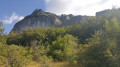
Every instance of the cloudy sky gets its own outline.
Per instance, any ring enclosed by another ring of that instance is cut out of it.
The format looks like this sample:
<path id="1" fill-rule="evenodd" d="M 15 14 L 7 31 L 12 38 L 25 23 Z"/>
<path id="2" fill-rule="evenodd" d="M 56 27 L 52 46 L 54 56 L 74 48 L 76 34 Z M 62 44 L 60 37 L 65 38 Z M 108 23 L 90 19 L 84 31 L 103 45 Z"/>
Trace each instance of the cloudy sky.
<path id="1" fill-rule="evenodd" d="M 100 11 L 106 9 L 110 9 L 113 7 L 111 6 L 116 6 L 116 7 L 120 6 L 120 0 L 45 0 L 46 6 L 47 11 L 52 12 L 58 14 L 63 14 L 61 13 L 67 14 L 82 15 L 90 15 L 94 16 L 95 14 L 95 12 Z"/>
<path id="2" fill-rule="evenodd" d="M 80 15 L 84 15 L 95 16 L 95 13 L 99 11 L 105 10 L 106 9 L 110 9 L 114 6 L 116 7 L 120 7 L 120 0 L 0 0 L 0 9 L 1 7 L 0 14 L 0 20 L 2 20 L 4 24 L 5 32 L 9 33 L 14 26 L 14 24 L 21 20 L 26 16 L 30 14 L 36 9 L 43 9 L 45 11 L 54 13 L 58 15 L 63 14 L 69 14 Z"/>

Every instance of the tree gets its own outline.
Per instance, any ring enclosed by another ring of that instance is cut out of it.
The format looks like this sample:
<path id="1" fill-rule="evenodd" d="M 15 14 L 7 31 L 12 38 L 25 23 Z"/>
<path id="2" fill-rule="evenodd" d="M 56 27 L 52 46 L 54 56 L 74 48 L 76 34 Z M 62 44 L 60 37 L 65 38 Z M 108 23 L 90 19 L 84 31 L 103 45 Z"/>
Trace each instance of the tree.
<path id="1" fill-rule="evenodd" d="M 0 42 L 5 43 L 6 39 L 5 41 L 6 38 L 5 37 L 3 25 L 2 21 L 0 21 Z"/>
<path id="2" fill-rule="evenodd" d="M 93 67 L 99 67 L 97 66 L 104 67 L 114 67 L 112 66 L 118 67 L 120 66 L 119 63 L 120 62 L 119 59 L 120 61 L 119 55 L 120 57 L 120 53 L 119 49 L 120 47 L 118 43 L 120 42 L 119 40 L 120 34 L 119 36 L 120 31 L 120 27 L 118 22 L 114 19 L 110 20 L 112 21 L 107 21 L 105 22 L 104 29 L 102 30 L 97 31 L 92 37 L 93 38 L 89 38 L 88 41 L 89 41 L 87 45 L 86 43 L 84 46 L 88 46 L 84 49 L 85 51 L 83 52 L 84 56 L 83 54 L 84 58 L 83 61 L 86 61 L 87 64 L 86 65 L 90 67 L 90 66 Z"/>
<path id="3" fill-rule="evenodd" d="M 1 65 L 4 64 L 2 65 L 7 65 L 11 67 L 23 67 L 28 63 L 30 58 L 29 57 L 28 55 L 27 57 L 27 52 L 25 48 L 21 46 L 13 45 L 2 45 L 2 47 L 0 43 L 0 59 Z"/>
<path id="4" fill-rule="evenodd" d="M 77 45 L 78 47 L 77 43 L 77 39 L 71 35 L 67 34 L 62 38 L 61 36 L 57 37 L 57 40 L 52 42 L 52 45 L 50 45 L 50 52 L 49 50 L 48 55 L 53 57 L 56 61 L 63 61 L 74 62 L 76 57 L 77 51 Z"/>

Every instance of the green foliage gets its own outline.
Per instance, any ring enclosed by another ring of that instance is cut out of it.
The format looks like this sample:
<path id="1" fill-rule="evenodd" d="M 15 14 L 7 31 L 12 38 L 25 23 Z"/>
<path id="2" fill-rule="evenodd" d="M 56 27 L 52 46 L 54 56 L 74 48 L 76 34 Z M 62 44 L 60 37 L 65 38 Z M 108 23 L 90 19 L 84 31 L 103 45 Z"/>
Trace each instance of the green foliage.
<path id="1" fill-rule="evenodd" d="M 53 57 L 56 61 L 66 61 L 71 62 L 75 61 L 77 50 L 77 45 L 78 47 L 77 43 L 77 39 L 71 35 L 67 35 L 69 34 L 66 35 L 62 38 L 61 36 L 57 37 L 57 40 L 52 42 L 52 45 L 50 46 L 50 50 L 48 54 Z"/>
<path id="2" fill-rule="evenodd" d="M 4 30 L 2 21 L 0 21 L 0 42 L 5 43 L 6 41 L 6 37 L 4 33 Z"/>
<path id="3" fill-rule="evenodd" d="M 47 64 L 52 62 L 52 58 L 51 57 L 47 57 L 47 53 L 49 49 L 50 48 L 45 48 L 45 46 L 43 45 L 37 45 L 37 41 L 33 41 L 31 42 L 32 46 L 28 48 L 29 55 L 30 53 L 32 56 L 32 58 L 34 61 L 42 63 Z"/>
<path id="4" fill-rule="evenodd" d="M 26 57 L 26 52 L 28 51 L 24 50 L 26 49 L 20 46 L 12 45 L 11 46 L 5 45 L 0 44 L 0 64 L 2 65 L 3 64 L 4 65 L 5 64 L 11 67 L 23 67 L 27 64 L 28 60 L 27 55 Z"/>
<path id="5" fill-rule="evenodd" d="M 7 44 L 12 45 L 10 44 L 14 44 L 26 46 L 32 46 L 29 44 L 33 41 L 35 41 L 35 40 L 39 42 L 39 44 L 42 44 L 46 46 L 53 43 L 51 42 L 55 40 L 56 40 L 57 36 L 61 35 L 62 37 L 65 33 L 65 32 L 64 28 L 57 29 L 53 27 L 49 28 L 43 28 L 31 29 L 25 30 L 25 31 L 21 33 L 17 33 L 11 32 L 8 36 L 7 40 Z"/>
<path id="6" fill-rule="evenodd" d="M 7 35 L 7 42 L 5 39 L 4 34 L 4 30 L 1 24 L 0 29 L 0 65 L 7 65 L 13 67 L 22 67 L 26 66 L 28 62 L 34 61 L 38 63 L 45 64 L 49 65 L 51 62 L 65 62 L 74 63 L 76 62 L 84 67 L 120 67 L 120 33 L 120 23 L 117 21 L 120 21 L 119 11 L 115 9 L 112 9 L 112 13 L 109 13 L 96 18 L 94 17 L 89 18 L 89 19 L 84 22 L 78 23 L 80 24 L 75 24 L 70 26 L 58 28 L 53 27 L 49 28 L 43 28 L 29 29 L 24 31 L 20 33 L 16 33 L 12 32 L 11 33 Z M 7 43 L 8 45 L 5 44 Z M 16 45 L 11 45 L 14 44 Z"/>
<path id="7" fill-rule="evenodd" d="M 88 22 L 84 22 L 79 24 L 72 25 L 68 30 L 67 28 L 67 33 L 72 35 L 78 38 L 79 39 L 79 43 L 83 43 L 81 44 L 87 43 L 85 41 L 86 39 L 91 37 L 91 34 L 94 34 L 97 29 L 98 31 L 101 27 L 101 23 L 100 22 L 96 22 L 96 19 L 94 18 L 90 18 L 92 19 L 88 20 Z"/>
<path id="8" fill-rule="evenodd" d="M 119 53 L 120 55 L 119 51 L 119 47 L 120 49 L 118 42 L 119 38 L 118 40 L 120 29 L 119 23 L 114 19 L 112 19 L 112 20 L 108 22 L 109 21 L 106 21 L 104 27 L 106 29 L 98 31 L 92 36 L 93 37 L 88 39 L 88 44 L 86 44 L 83 46 L 82 47 L 86 46 L 86 48 L 83 48 L 81 49 L 85 51 L 79 52 L 83 54 L 83 55 L 79 57 L 82 58 L 82 61 L 85 61 L 86 65 L 84 66 L 97 67 L 99 66 L 104 67 L 115 67 L 113 66 L 118 67 L 120 66 L 119 63 L 120 62 L 119 59 Z"/>

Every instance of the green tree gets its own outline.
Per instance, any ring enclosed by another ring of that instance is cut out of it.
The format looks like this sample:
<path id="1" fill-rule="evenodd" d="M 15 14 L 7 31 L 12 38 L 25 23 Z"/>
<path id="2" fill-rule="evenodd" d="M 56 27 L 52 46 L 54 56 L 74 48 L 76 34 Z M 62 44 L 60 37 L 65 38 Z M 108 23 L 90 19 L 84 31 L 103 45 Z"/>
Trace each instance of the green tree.
<path id="1" fill-rule="evenodd" d="M 97 31 L 92 37 L 93 38 L 88 39 L 89 42 L 83 46 L 88 46 L 82 50 L 86 50 L 81 54 L 83 54 L 82 58 L 84 58 L 83 61 L 85 61 L 86 65 L 90 67 L 90 66 L 93 67 L 100 67 L 98 66 L 103 67 L 114 67 L 112 66 L 118 67 L 120 66 L 119 63 L 120 62 L 119 59 L 120 54 L 119 49 L 119 43 L 118 45 L 119 41 L 119 37 L 120 27 L 118 22 L 114 19 L 110 20 L 112 21 L 106 21 L 104 26 L 104 30 Z"/>
<path id="2" fill-rule="evenodd" d="M 53 57 L 56 61 L 63 61 L 74 62 L 76 57 L 77 52 L 77 48 L 78 44 L 77 43 L 77 39 L 71 35 L 67 34 L 62 38 L 61 36 L 57 37 L 57 40 L 52 42 L 52 45 L 50 45 L 50 50 L 48 54 L 49 55 Z"/>
<path id="3" fill-rule="evenodd" d="M 4 22 L 0 21 L 0 42 L 5 43 L 6 42 L 6 38 L 4 37 L 6 37 L 4 33 L 3 23 Z"/>
<path id="4" fill-rule="evenodd" d="M 7 46 L 9 45 L 3 45 L 1 46 L 0 44 L 0 62 L 3 62 L 1 64 L 10 66 L 11 67 L 26 67 L 24 66 L 28 63 L 30 58 L 26 56 L 28 55 L 26 53 L 28 52 L 25 50 L 26 49 L 20 46 L 14 45 Z"/>
<path id="5" fill-rule="evenodd" d="M 32 47 L 31 45 L 28 49 L 28 51 L 32 56 L 33 61 L 39 62 L 43 64 L 48 64 L 52 62 L 52 58 L 48 56 L 47 57 L 47 53 L 49 49 L 47 48 L 43 45 L 36 45 L 38 44 L 37 41 L 32 41 L 31 43 Z"/>

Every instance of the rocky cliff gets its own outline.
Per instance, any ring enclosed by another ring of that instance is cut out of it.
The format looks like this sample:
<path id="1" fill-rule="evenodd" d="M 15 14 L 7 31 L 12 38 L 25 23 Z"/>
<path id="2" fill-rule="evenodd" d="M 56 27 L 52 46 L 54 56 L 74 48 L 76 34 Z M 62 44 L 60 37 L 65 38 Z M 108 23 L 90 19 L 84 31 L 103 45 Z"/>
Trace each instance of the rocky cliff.
<path id="1" fill-rule="evenodd" d="M 36 9 L 32 14 L 27 16 L 22 20 L 15 24 L 14 28 L 11 30 L 15 32 L 20 32 L 26 29 L 33 28 L 37 28 L 50 27 L 52 26 L 57 27 L 61 27 L 71 25 L 73 24 L 87 21 L 89 17 L 92 17 L 90 16 L 83 16 L 79 15 L 77 16 L 71 15 L 73 14 L 67 15 L 63 14 L 59 16 L 55 14 L 47 12 L 44 12 L 44 11 L 40 9 Z M 96 18 L 100 16 L 105 17 L 103 16 L 109 15 L 109 17 L 114 17 L 118 19 L 119 22 L 120 20 L 120 8 L 116 9 L 117 8 L 112 8 L 114 9 L 109 9 L 98 12 L 96 12 L 96 16 L 95 16 Z"/>
<path id="2" fill-rule="evenodd" d="M 111 9 L 107 9 L 102 11 L 96 12 L 96 17 L 103 16 L 104 15 L 111 14 L 111 16 L 115 17 L 115 14 L 120 13 L 120 8 L 113 8 Z"/>
<path id="3" fill-rule="evenodd" d="M 36 28 L 51 27 L 51 26 L 58 27 L 67 26 L 72 24 L 81 22 L 82 21 L 86 21 L 84 20 L 88 19 L 89 16 L 80 16 L 82 15 L 75 16 L 71 15 L 73 14 L 67 15 L 61 14 L 63 15 L 59 16 L 55 14 L 47 12 L 44 12 L 44 11 L 40 9 L 36 9 L 32 14 L 27 16 L 22 20 L 15 24 L 14 28 L 11 30 L 17 33 L 18 32 L 20 32 L 26 29 L 32 28 Z"/>
<path id="4" fill-rule="evenodd" d="M 20 32 L 26 29 L 33 28 L 44 27 L 48 27 L 61 25 L 61 21 L 57 18 L 57 15 L 51 13 L 45 12 L 40 9 L 38 10 L 37 8 L 32 14 L 27 16 L 22 20 L 15 24 L 14 28 L 11 30 L 15 32 Z"/>

